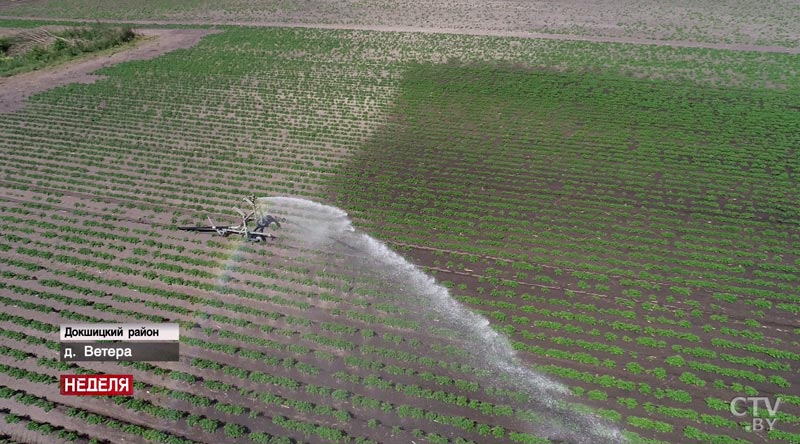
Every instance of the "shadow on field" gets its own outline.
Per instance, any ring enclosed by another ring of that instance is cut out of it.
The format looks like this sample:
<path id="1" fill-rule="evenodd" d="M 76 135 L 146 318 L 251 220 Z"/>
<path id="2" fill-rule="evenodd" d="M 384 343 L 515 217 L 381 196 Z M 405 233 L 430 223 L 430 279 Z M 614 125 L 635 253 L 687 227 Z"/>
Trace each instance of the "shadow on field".
<path id="1" fill-rule="evenodd" d="M 612 268 L 614 263 L 640 264 L 636 251 L 617 241 L 633 232 L 652 237 L 648 243 L 662 245 L 661 232 L 643 230 L 643 221 L 700 223 L 710 238 L 725 238 L 724 225 L 737 220 L 766 222 L 779 231 L 797 223 L 797 209 L 787 204 L 786 191 L 797 187 L 794 151 L 786 142 L 790 129 L 772 140 L 752 128 L 798 128 L 792 109 L 793 94 L 783 98 L 780 91 L 717 89 L 683 83 L 637 79 L 593 73 L 563 73 L 506 66 L 447 64 L 420 64 L 407 67 L 395 105 L 385 124 L 363 148 L 352 156 L 343 173 L 331 178 L 329 200 L 350 211 L 355 221 L 369 225 L 375 236 L 399 243 L 440 247 L 466 256 L 478 254 L 556 265 L 565 251 L 571 260 Z M 403 271 L 384 283 L 416 304 L 418 313 L 435 313 L 439 323 L 444 312 L 464 312 L 446 325 L 464 348 L 474 347 L 470 359 L 499 374 L 513 375 L 512 386 L 532 394 L 531 409 L 547 418 L 529 432 L 559 442 L 620 442 L 619 433 L 604 421 L 563 408 L 561 391 L 541 391 L 548 385 L 530 374 L 512 355 L 495 347 L 501 341 L 486 320 L 461 308 L 447 308 L 451 297 L 429 277 L 397 265 Z M 443 267 L 435 253 L 413 248 L 410 255 L 425 265 Z M 715 196 L 713 190 L 730 190 L 734 198 Z M 558 281 L 553 286 L 562 295 L 568 284 Z M 673 439 L 684 439 L 678 427 L 672 433 Z M 463 288 L 466 293 L 486 300 L 486 296 Z M 518 271 L 508 269 L 509 280 Z M 427 329 L 437 324 L 423 323 Z"/>

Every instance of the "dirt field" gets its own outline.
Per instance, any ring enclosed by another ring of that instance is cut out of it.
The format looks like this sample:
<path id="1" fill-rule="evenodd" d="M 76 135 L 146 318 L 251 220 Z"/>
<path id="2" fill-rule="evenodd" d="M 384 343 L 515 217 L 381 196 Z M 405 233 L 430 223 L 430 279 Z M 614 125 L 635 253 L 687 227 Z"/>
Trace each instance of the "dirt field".
<path id="1" fill-rule="evenodd" d="M 510 37 L 533 39 L 618 43 L 641 45 L 666 46 L 681 48 L 703 48 L 739 51 L 796 54 L 800 53 L 800 47 L 743 43 L 725 43 L 714 41 L 667 39 L 659 39 L 652 36 L 639 35 L 631 36 L 621 36 L 597 34 L 578 34 L 552 33 L 498 29 L 464 28 L 429 26 L 409 26 L 370 24 L 337 24 L 269 21 L 237 21 L 233 22 L 223 21 L 181 20 L 136 20 L 94 19 L 86 22 L 117 23 L 130 23 L 140 25 L 233 25 L 267 27 L 326 29 L 360 30 L 387 32 L 445 34 Z M 47 20 L 47 17 L 30 17 L 35 20 Z M 15 19 L 10 16 L 0 16 L 0 19 Z"/>
<path id="2" fill-rule="evenodd" d="M 636 39 L 727 43 L 749 45 L 797 47 L 800 37 L 800 8 L 792 0 L 782 0 L 758 3 L 742 0 L 721 3 L 710 0 L 687 2 L 670 1 L 653 3 L 630 0 L 604 0 L 600 1 L 572 0 L 555 2 L 542 0 L 530 1 L 521 0 L 476 2 L 465 0 L 416 2 L 412 1 L 386 2 L 375 0 L 360 2 L 267 2 L 260 0 L 225 0 L 211 3 L 151 2 L 141 0 L 121 5 L 100 1 L 59 0 L 47 2 L 47 9 L 42 8 L 43 1 L 26 2 L 22 4 L 6 3 L 0 13 L 18 16 L 41 16 L 46 9 L 48 17 L 130 20 L 140 19 L 186 21 L 201 23 L 219 22 L 232 24 L 289 23 L 459 29 L 465 31 L 488 31 L 523 32 L 611 37 L 628 37 Z"/>
<path id="3" fill-rule="evenodd" d="M 134 60 L 148 60 L 177 49 L 187 48 L 197 44 L 203 36 L 208 35 L 211 31 L 204 30 L 182 29 L 136 29 L 136 32 L 147 39 L 130 48 L 120 49 L 111 54 L 85 56 L 75 60 L 40 70 L 0 79 L 0 113 L 14 112 L 24 106 L 25 99 L 30 96 L 56 87 L 74 83 L 92 83 L 103 77 L 90 74 L 99 69 Z"/>

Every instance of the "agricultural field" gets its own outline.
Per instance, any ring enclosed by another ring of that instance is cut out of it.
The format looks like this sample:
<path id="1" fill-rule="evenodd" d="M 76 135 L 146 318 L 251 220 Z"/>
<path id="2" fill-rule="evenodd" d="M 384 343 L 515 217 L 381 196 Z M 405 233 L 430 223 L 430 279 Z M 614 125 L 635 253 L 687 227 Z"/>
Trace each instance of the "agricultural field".
<path id="1" fill-rule="evenodd" d="M 712 0 L 647 2 L 631 0 L 567 0 L 555 2 L 544 0 L 489 0 L 477 2 L 464 0 L 436 1 L 312 1 L 218 0 L 213 2 L 192 0 L 133 0 L 122 3 L 102 0 L 14 0 L 0 3 L 0 16 L 161 21 L 180 23 L 208 23 L 260 25 L 291 24 L 375 27 L 379 29 L 416 28 L 441 29 L 480 33 L 519 32 L 637 40 L 641 39 L 654 40 L 772 46 L 796 49 L 800 44 L 800 6 L 794 0 L 773 0 L 762 2 L 731 0 L 722 3 Z"/>
<path id="2" fill-rule="evenodd" d="M 0 242 L 0 437 L 14 442 L 257 443 L 723 443 L 800 443 L 800 213 L 800 78 L 800 61 L 791 54 L 472 35 L 225 26 L 188 48 L 103 68 L 93 83 L 64 85 L 33 96 L 1 118 L 0 213 L 4 230 Z M 180 363 L 66 363 L 58 361 L 58 324 L 72 322 L 180 322 Z M 267 245 L 180 231 L 175 227 L 231 217 L 230 207 L 251 192 L 286 222 Z M 133 373 L 136 392 L 133 397 L 79 398 L 58 395 L 58 374 Z M 747 430 L 752 416 L 733 416 L 729 403 L 737 396 L 782 399 L 772 431 Z M 112 3 L 104 2 L 96 13 L 115 19 Z M 165 1 L 142 15 L 171 12 Z M 35 7 L 36 0 L 3 9 Z"/>

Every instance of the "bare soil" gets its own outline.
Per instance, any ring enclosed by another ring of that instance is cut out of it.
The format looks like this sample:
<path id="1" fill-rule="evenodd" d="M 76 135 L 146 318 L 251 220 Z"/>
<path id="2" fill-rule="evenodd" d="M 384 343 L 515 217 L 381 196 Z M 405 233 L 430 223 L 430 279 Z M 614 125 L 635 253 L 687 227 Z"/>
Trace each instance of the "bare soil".
<path id="1" fill-rule="evenodd" d="M 0 113 L 10 113 L 22 108 L 26 99 L 32 95 L 46 91 L 52 88 L 73 83 L 92 83 L 104 77 L 92 74 L 96 70 L 132 60 L 147 60 L 175 50 L 194 46 L 204 36 L 214 32 L 210 30 L 188 29 L 135 29 L 136 33 L 145 37 L 144 41 L 132 47 L 110 54 L 82 58 L 37 71 L 30 72 L 0 79 Z"/>
<path id="2" fill-rule="evenodd" d="M 390 24 L 311 23 L 297 22 L 265 21 L 185 20 L 129 20 L 93 19 L 89 20 L 36 17 L 25 17 L 32 20 L 69 20 L 106 23 L 130 23 L 140 25 L 227 25 L 269 27 L 375 31 L 384 32 L 422 33 L 490 36 L 556 40 L 581 41 L 604 43 L 617 43 L 726 50 L 756 52 L 800 54 L 800 47 L 789 47 L 785 46 L 714 42 L 691 40 L 665 39 L 642 35 L 630 36 L 626 35 L 580 34 L 494 29 L 477 27 L 469 28 L 461 28 L 441 26 L 417 26 Z M 18 17 L 0 16 L 0 19 L 17 19 Z"/>
<path id="3" fill-rule="evenodd" d="M 181 22 L 239 24 L 262 26 L 266 23 L 343 26 L 375 26 L 432 27 L 470 32 L 539 32 L 549 34 L 644 38 L 643 39 L 745 44 L 775 44 L 787 47 L 795 47 L 800 33 L 796 3 L 789 0 L 758 2 L 735 0 L 722 4 L 709 0 L 686 2 L 645 2 L 629 0 L 565 0 L 556 2 L 543 0 L 496 0 L 480 1 L 460 0 L 415 2 L 404 0 L 393 2 L 374 1 L 308 2 L 276 2 L 261 0 L 219 0 L 215 2 L 169 2 L 158 4 L 141 0 L 132 0 L 122 5 L 111 2 L 64 0 L 57 2 L 34 1 L 28 4 L 0 6 L 0 11 L 18 17 L 46 15 L 50 18 L 135 20 L 146 19 Z"/>

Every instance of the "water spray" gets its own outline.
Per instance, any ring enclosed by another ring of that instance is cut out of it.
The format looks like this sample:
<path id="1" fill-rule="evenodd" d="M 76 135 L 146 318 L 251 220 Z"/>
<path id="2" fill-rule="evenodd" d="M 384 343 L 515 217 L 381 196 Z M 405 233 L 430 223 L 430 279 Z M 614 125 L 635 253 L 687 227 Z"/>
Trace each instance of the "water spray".
<path id="1" fill-rule="evenodd" d="M 257 203 L 268 207 L 270 211 L 285 216 L 288 235 L 306 250 L 318 252 L 332 268 L 337 262 L 350 271 L 376 278 L 383 293 L 394 295 L 392 302 L 409 308 L 408 313 L 415 314 L 423 329 L 443 328 L 457 333 L 455 339 L 466 352 L 472 364 L 508 381 L 511 386 L 527 395 L 530 401 L 530 408 L 542 417 L 542 427 L 531 431 L 554 441 L 579 444 L 616 444 L 624 442 L 621 432 L 604 419 L 590 414 L 576 411 L 566 400 L 570 395 L 569 388 L 528 368 L 520 360 L 507 338 L 493 329 L 488 319 L 470 310 L 451 296 L 448 290 L 382 242 L 355 229 L 346 212 L 338 208 L 303 199 L 290 197 L 266 197 L 258 199 Z"/>

